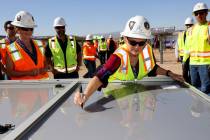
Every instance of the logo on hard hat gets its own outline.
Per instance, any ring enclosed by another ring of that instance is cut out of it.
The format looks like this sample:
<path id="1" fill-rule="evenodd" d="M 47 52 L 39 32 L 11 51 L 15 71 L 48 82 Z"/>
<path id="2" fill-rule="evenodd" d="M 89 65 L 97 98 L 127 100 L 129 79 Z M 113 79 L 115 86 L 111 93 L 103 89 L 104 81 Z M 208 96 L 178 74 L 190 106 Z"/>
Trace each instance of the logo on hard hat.
<path id="1" fill-rule="evenodd" d="M 148 22 L 146 22 L 145 21 L 144 26 L 148 31 L 150 28 L 150 26 Z"/>
<path id="2" fill-rule="evenodd" d="M 32 17 L 33 22 L 34 20 L 33 15 Z"/>
<path id="3" fill-rule="evenodd" d="M 132 30 L 136 22 L 135 21 L 131 21 L 130 20 L 129 25 L 130 30 Z"/>
<path id="4" fill-rule="evenodd" d="M 21 21 L 21 16 L 19 16 L 21 15 L 17 16 L 17 21 Z"/>

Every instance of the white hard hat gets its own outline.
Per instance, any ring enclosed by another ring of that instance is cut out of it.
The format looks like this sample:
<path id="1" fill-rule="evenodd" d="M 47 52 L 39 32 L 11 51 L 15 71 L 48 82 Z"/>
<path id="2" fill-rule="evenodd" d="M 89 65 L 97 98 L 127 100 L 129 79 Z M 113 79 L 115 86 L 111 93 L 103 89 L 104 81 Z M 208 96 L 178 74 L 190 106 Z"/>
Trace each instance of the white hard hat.
<path id="1" fill-rule="evenodd" d="M 93 36 L 89 34 L 86 36 L 86 40 L 88 41 L 89 40 L 93 40 Z"/>
<path id="2" fill-rule="evenodd" d="M 137 16 L 130 18 L 126 24 L 126 25 L 123 32 L 120 34 L 127 37 L 136 38 L 147 39 L 151 39 L 152 36 L 151 35 L 150 25 L 147 19 L 142 16 Z"/>
<path id="3" fill-rule="evenodd" d="M 54 22 L 53 27 L 62 26 L 66 26 L 66 24 L 64 18 L 60 17 L 56 17 L 54 20 Z"/>
<path id="4" fill-rule="evenodd" d="M 208 8 L 206 4 L 201 2 L 198 3 L 194 6 L 193 11 L 194 12 L 201 10 L 208 10 Z"/>
<path id="5" fill-rule="evenodd" d="M 194 24 L 194 22 L 193 18 L 189 17 L 187 19 L 186 17 L 185 24 L 185 25 L 192 24 Z"/>
<path id="6" fill-rule="evenodd" d="M 102 34 L 101 39 L 105 38 Z"/>
<path id="7" fill-rule="evenodd" d="M 28 12 L 24 11 L 21 11 L 17 13 L 14 20 L 11 24 L 18 27 L 31 28 L 33 28 L 37 26 L 38 25 L 35 25 L 34 19 L 32 15 Z"/>
<path id="8" fill-rule="evenodd" d="M 112 38 L 112 35 L 109 35 L 109 38 Z"/>

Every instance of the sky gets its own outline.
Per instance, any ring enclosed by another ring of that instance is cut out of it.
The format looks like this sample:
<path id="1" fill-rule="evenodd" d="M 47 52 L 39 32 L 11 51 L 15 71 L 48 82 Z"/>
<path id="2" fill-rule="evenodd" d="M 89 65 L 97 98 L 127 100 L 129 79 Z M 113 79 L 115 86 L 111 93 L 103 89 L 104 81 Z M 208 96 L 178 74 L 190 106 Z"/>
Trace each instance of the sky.
<path id="1" fill-rule="evenodd" d="M 27 11 L 33 15 L 35 22 L 38 26 L 34 31 L 34 35 L 44 36 L 45 35 L 54 35 L 53 22 L 56 17 L 60 16 L 64 18 L 67 24 L 66 31 L 67 34 L 79 35 L 81 36 L 89 34 L 105 33 L 114 32 L 119 32 L 123 31 L 125 25 L 128 20 L 133 16 L 140 15 L 146 17 L 149 21 L 151 27 L 171 27 L 175 26 L 177 30 L 178 29 L 183 29 L 185 19 L 189 16 L 193 17 L 192 12 L 194 5 L 198 2 L 203 2 L 207 4 L 210 10 L 210 0 L 205 0 L 201 1 L 197 0 L 172 0 L 174 1 L 166 0 L 103 0 L 105 1 L 97 0 L 5 0 L 1 0 L 0 29 L 0 34 L 5 36 L 5 32 L 3 26 L 5 21 L 10 20 L 14 20 L 16 13 L 22 10 Z M 207 18 L 210 21 L 210 12 Z"/>

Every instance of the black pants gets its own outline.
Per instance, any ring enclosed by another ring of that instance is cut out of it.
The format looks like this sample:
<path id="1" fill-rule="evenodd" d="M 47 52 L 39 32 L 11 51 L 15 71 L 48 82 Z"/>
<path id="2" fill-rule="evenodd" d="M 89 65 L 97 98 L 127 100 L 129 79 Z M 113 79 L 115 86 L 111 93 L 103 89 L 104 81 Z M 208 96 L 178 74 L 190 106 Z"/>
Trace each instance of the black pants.
<path id="1" fill-rule="evenodd" d="M 105 51 L 101 51 L 97 54 L 99 54 L 99 57 L 101 65 L 103 65 L 106 61 L 106 56 L 107 52 Z"/>
<path id="2" fill-rule="evenodd" d="M 54 79 L 68 79 L 75 78 L 79 78 L 79 75 L 77 71 L 73 71 L 75 72 L 67 73 L 57 73 L 54 75 Z"/>
<path id="3" fill-rule="evenodd" d="M 85 60 L 84 59 L 84 63 L 88 71 L 83 77 L 86 78 L 92 78 L 94 75 L 96 71 L 96 65 L 95 61 Z"/>
<path id="4" fill-rule="evenodd" d="M 190 72 L 189 63 L 189 58 L 188 58 L 185 63 L 182 64 L 182 71 L 183 77 L 185 80 L 187 82 L 191 84 Z"/>

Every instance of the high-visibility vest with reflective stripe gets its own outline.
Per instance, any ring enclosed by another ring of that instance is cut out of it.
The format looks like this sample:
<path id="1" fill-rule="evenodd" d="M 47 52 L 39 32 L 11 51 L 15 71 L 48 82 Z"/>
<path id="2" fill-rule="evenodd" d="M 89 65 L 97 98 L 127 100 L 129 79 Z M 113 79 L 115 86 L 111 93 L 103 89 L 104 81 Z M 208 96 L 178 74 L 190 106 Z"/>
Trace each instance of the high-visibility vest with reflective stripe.
<path id="1" fill-rule="evenodd" d="M 74 37 L 73 40 L 70 40 L 70 38 L 67 39 L 67 45 L 66 52 L 63 52 L 63 51 L 58 41 L 57 37 L 52 37 L 54 38 L 49 39 L 49 46 L 52 53 L 54 65 L 54 69 L 55 69 L 60 72 L 65 73 L 66 71 L 65 60 L 66 58 L 67 65 L 67 72 L 70 73 L 76 70 L 77 66 L 77 59 L 76 44 L 76 40 Z M 64 57 L 64 53 L 66 53 L 66 57 L 65 59 Z"/>
<path id="2" fill-rule="evenodd" d="M 192 30 L 192 34 L 189 40 L 188 45 L 190 56 L 190 65 L 209 65 L 210 63 L 210 44 L 208 42 L 208 23 L 207 23 L 203 25 L 195 24 Z"/>
<path id="3" fill-rule="evenodd" d="M 96 56 L 95 58 L 96 54 L 96 47 L 92 44 L 90 45 L 85 42 L 82 49 L 83 51 L 83 59 L 87 60 L 94 61 L 96 60 Z"/>
<path id="4" fill-rule="evenodd" d="M 135 77 L 132 70 L 130 62 L 129 54 L 126 48 L 126 44 L 124 44 L 113 53 L 120 57 L 121 61 L 121 64 L 117 71 L 112 75 L 110 76 L 109 81 L 116 80 L 121 80 L 125 81 L 130 80 L 134 80 L 135 78 Z M 148 44 L 147 44 L 142 51 L 139 52 L 139 70 L 137 79 L 140 80 L 144 77 L 154 68 L 155 64 L 154 58 L 153 55 L 151 46 Z"/>
<path id="5" fill-rule="evenodd" d="M 27 71 L 31 71 L 35 69 L 44 68 L 45 57 L 42 53 L 40 48 L 43 48 L 40 46 L 38 46 L 38 44 L 40 45 L 42 44 L 38 41 L 33 40 L 33 42 L 37 55 L 37 64 L 35 64 L 33 60 L 31 58 L 22 48 L 16 41 L 13 43 L 7 46 L 7 49 L 9 56 L 13 62 L 14 64 L 14 70 L 17 71 L 22 72 Z M 47 72 L 34 76 L 29 76 L 13 77 L 9 77 L 13 80 L 24 80 L 41 79 L 48 79 L 49 77 L 47 73 Z"/>
<path id="6" fill-rule="evenodd" d="M 6 45 L 7 47 L 10 43 L 8 39 L 6 38 L 2 39 L 0 41 L 0 48 L 1 60 L 4 65 L 6 64 Z"/>
<path id="7" fill-rule="evenodd" d="M 179 56 L 183 56 L 184 54 L 184 35 L 185 31 L 184 31 L 180 33 L 179 32 L 178 39 L 178 48 Z"/>
<path id="8" fill-rule="evenodd" d="M 102 42 L 100 39 L 99 46 L 99 51 L 107 51 L 107 46 L 106 41 Z"/>

